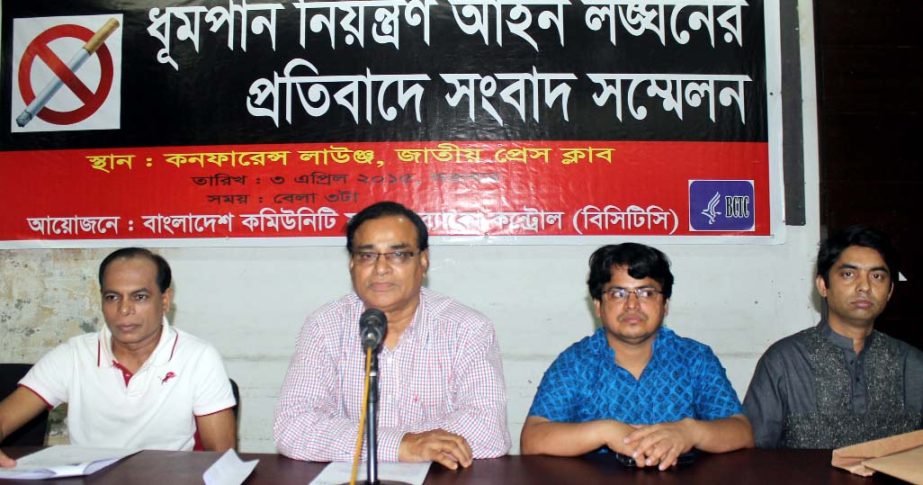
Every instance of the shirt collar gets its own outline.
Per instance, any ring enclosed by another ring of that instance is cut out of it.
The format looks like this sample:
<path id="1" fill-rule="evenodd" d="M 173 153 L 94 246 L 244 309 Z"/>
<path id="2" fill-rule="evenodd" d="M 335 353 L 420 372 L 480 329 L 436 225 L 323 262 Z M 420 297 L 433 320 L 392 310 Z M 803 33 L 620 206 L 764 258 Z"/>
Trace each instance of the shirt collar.
<path id="1" fill-rule="evenodd" d="M 429 329 L 427 325 L 431 322 L 428 317 L 429 309 L 426 303 L 427 299 L 426 297 L 428 290 L 421 288 L 418 304 L 410 323 L 401 335 L 397 343 L 393 349 L 382 349 L 389 352 L 396 351 L 406 341 L 416 341 L 420 338 L 425 344 Z"/>
<path id="2" fill-rule="evenodd" d="M 427 317 L 429 309 L 426 303 L 428 299 L 429 291 L 425 287 L 421 287 L 417 308 L 411 321 L 404 333 L 406 335 L 413 335 L 419 332 L 424 332 L 426 329 L 426 324 L 429 320 Z"/>
<path id="3" fill-rule="evenodd" d="M 614 363 L 615 352 L 609 344 L 606 333 L 606 329 L 602 326 L 596 330 L 593 337 L 596 342 L 597 350 L 604 356 L 602 357 Z M 657 358 L 658 352 L 658 348 L 662 345 L 662 341 L 676 335 L 663 324 L 661 324 L 654 337 L 652 355 L 648 365 Z"/>
<path id="4" fill-rule="evenodd" d="M 822 319 L 818 325 L 818 330 L 821 336 L 837 347 L 854 353 L 854 348 L 852 339 L 848 337 L 841 335 L 834 331 L 826 319 Z M 863 348 L 867 348 L 875 338 L 875 332 L 873 331 L 866 337 Z"/>
<path id="5" fill-rule="evenodd" d="M 669 358 L 664 353 L 663 347 L 666 341 L 673 338 L 676 334 L 662 323 L 656 334 L 653 342 L 652 355 L 648 365 L 649 366 L 656 361 L 658 362 L 661 360 Z"/>
<path id="6" fill-rule="evenodd" d="M 171 360 L 178 338 L 178 334 L 164 314 L 162 323 L 163 329 L 157 345 L 155 349 L 143 366 L 164 364 Z M 112 336 L 107 324 L 104 324 L 98 334 L 98 357 L 97 362 L 99 367 L 108 366 L 112 366 L 112 363 L 117 360 L 112 352 L 111 343 Z"/>
<path id="7" fill-rule="evenodd" d="M 394 351 L 406 340 L 418 338 L 418 336 L 426 335 L 429 309 L 427 303 L 432 292 L 425 287 L 421 287 L 418 304 L 410 323 L 401 336 L 396 346 L 392 349 L 388 349 L 382 346 L 382 352 L 389 352 Z M 354 300 L 355 309 L 360 316 L 365 310 L 365 304 L 355 291 L 350 295 Z M 354 319 L 358 322 L 359 316 Z M 355 328 L 358 330 L 358 324 Z"/>

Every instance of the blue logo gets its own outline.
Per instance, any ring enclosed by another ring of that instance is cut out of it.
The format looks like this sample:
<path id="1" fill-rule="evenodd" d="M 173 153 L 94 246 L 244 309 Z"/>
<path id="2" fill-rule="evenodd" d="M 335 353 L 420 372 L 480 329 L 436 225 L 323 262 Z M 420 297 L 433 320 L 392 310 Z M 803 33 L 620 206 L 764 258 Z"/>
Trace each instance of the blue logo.
<path id="1" fill-rule="evenodd" d="M 694 180 L 689 183 L 690 224 L 690 231 L 753 231 L 755 227 L 754 188 L 752 180 Z"/>

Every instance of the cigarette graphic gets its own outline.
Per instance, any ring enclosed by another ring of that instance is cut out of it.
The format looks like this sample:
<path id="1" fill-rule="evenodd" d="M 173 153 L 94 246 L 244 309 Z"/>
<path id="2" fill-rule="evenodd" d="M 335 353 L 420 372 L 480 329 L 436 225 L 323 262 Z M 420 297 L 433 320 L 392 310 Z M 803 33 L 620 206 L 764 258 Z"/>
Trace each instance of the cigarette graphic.
<path id="1" fill-rule="evenodd" d="M 103 44 L 110 34 L 118 28 L 119 24 L 118 20 L 112 18 L 107 21 L 82 48 L 77 51 L 67 64 L 68 68 L 75 73 L 92 54 Z M 39 93 L 36 97 L 16 119 L 16 122 L 19 127 L 23 127 L 31 121 L 34 117 L 47 103 L 57 92 L 64 84 L 60 77 L 56 76 L 53 80 L 48 83 Z"/>

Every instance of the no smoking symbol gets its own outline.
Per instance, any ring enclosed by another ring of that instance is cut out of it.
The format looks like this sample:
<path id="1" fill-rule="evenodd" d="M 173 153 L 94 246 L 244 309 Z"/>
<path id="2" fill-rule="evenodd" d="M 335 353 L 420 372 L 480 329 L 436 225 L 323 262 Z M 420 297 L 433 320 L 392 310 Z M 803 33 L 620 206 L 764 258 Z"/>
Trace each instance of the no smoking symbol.
<path id="1" fill-rule="evenodd" d="M 28 106 L 16 120 L 19 126 L 25 126 L 35 115 L 49 123 L 61 125 L 73 124 L 85 120 L 98 110 L 106 100 L 112 88 L 114 67 L 111 53 L 104 43 L 106 37 L 119 26 L 115 19 L 108 22 L 96 33 L 82 26 L 70 24 L 52 27 L 38 35 L 25 50 L 19 66 L 18 81 L 22 99 Z M 72 111 L 57 111 L 44 106 L 60 88 L 66 85 L 83 104 Z M 99 60 L 100 68 L 100 79 L 95 91 L 87 86 L 75 73 L 95 51 Z M 64 38 L 74 38 L 84 41 L 85 45 L 66 63 L 49 47 L 50 42 Z M 33 64 L 38 57 L 53 73 L 55 77 L 36 95 L 31 79 Z"/>

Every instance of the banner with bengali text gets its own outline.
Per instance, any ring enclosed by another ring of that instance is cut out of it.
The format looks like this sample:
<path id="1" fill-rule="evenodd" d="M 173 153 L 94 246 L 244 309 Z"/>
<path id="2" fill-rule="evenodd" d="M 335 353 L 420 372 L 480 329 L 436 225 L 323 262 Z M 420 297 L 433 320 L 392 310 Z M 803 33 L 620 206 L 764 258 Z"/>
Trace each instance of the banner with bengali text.
<path id="1" fill-rule="evenodd" d="M 179 2 L 80 0 L 64 3 L 5 0 L 1 8 L 0 110 L 7 116 L 0 129 L 0 247 L 81 247 L 133 243 L 152 246 L 330 244 L 354 213 L 377 200 L 396 200 L 420 212 L 433 235 L 445 241 L 567 245 L 596 237 L 622 236 L 640 240 L 773 243 L 783 240 L 777 2 L 740 0 L 382 0 L 248 2 L 241 0 Z"/>

